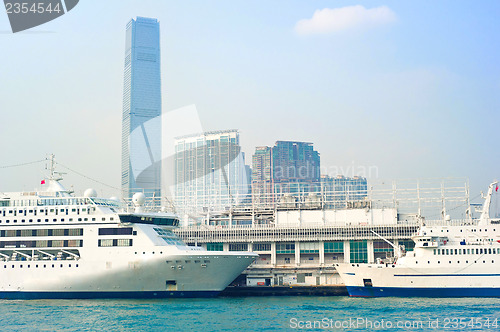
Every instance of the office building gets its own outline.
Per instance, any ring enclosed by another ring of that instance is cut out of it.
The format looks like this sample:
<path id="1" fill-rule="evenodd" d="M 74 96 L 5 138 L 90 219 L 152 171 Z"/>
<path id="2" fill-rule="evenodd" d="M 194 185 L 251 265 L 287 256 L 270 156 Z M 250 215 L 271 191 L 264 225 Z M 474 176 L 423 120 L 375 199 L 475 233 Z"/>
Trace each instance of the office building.
<path id="1" fill-rule="evenodd" d="M 219 211 L 228 209 L 244 201 L 249 196 L 249 183 L 247 177 L 248 168 L 245 166 L 244 155 L 241 151 L 239 140 L 239 134 L 237 130 L 226 130 L 224 131 L 215 131 L 180 137 L 175 140 L 175 163 L 174 167 L 175 183 L 175 202 L 176 212 L 183 216 L 194 219 L 211 211 Z"/>
<path id="2" fill-rule="evenodd" d="M 126 37 L 123 100 L 122 133 L 122 161 L 121 165 L 122 171 L 121 184 L 124 198 L 129 198 L 136 192 L 143 192 L 149 197 L 159 197 L 161 184 L 160 174 L 161 166 L 161 88 L 160 65 L 160 39 L 159 22 L 155 19 L 138 17 L 127 24 Z"/>

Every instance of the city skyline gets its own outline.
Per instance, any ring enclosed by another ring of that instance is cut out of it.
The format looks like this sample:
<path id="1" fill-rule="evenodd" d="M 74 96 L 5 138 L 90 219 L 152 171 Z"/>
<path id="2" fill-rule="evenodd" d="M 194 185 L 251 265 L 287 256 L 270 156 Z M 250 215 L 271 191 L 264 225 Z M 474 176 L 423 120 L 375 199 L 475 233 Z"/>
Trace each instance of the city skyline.
<path id="1" fill-rule="evenodd" d="M 430 7 L 392 1 L 381 3 L 344 1 L 333 4 L 327 1 L 311 3 L 277 1 L 273 6 L 262 2 L 248 4 L 215 2 L 209 5 L 199 2 L 195 8 L 179 3 L 127 2 L 102 4 L 104 11 L 96 13 L 90 4 L 82 3 L 65 16 L 25 33 L 0 35 L 6 50 L 0 56 L 4 66 L 0 94 L 4 118 L 0 125 L 0 136 L 6 144 L 0 167 L 40 159 L 53 152 L 61 163 L 114 187 L 120 188 L 120 123 L 123 80 L 123 28 L 131 16 L 157 17 L 162 24 L 162 52 L 163 111 L 170 112 L 186 105 L 196 104 L 204 131 L 232 128 L 240 128 L 243 151 L 250 155 L 255 147 L 279 140 L 313 141 L 325 164 L 346 169 L 350 166 L 377 166 L 379 178 L 470 177 L 473 197 L 498 175 L 499 156 L 495 153 L 494 137 L 499 118 L 500 69 L 496 60 L 500 54 L 497 37 L 499 4 L 492 1 L 475 4 L 438 3 Z M 40 166 L 5 170 L 0 177 L 1 191 L 30 190 L 40 181 Z M 83 191 L 87 186 L 100 187 L 94 183 L 69 174 L 64 183 Z M 329 24 L 340 16 L 352 23 L 357 19 L 363 24 L 342 26 Z M 0 16 L 0 30 L 9 31 L 7 15 Z M 113 189 L 97 187 L 107 194 Z"/>

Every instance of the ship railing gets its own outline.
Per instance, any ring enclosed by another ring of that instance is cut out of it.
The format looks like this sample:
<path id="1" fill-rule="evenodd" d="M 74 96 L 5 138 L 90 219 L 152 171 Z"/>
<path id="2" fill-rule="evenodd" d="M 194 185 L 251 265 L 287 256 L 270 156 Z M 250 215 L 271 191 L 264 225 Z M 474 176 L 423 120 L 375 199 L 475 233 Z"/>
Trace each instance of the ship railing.
<path id="1" fill-rule="evenodd" d="M 425 220 L 423 223 L 424 226 L 477 226 L 479 221 L 478 219 L 461 219 L 445 220 L 439 219 L 441 220 Z"/>

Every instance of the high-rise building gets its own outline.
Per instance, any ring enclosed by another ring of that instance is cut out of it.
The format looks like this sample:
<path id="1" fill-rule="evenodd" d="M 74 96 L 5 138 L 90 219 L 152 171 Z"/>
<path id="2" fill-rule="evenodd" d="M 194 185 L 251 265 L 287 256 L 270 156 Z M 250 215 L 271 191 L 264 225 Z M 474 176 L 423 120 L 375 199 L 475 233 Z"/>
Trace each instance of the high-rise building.
<path id="1" fill-rule="evenodd" d="M 252 174 L 251 178 L 252 188 L 252 193 L 254 200 L 258 200 L 259 203 L 269 203 L 273 202 L 273 197 L 269 194 L 273 192 L 272 163 L 272 148 L 267 146 L 256 147 L 254 155 L 252 157 Z"/>
<path id="2" fill-rule="evenodd" d="M 160 174 L 161 166 L 161 87 L 160 64 L 160 39 L 159 22 L 155 19 L 138 17 L 128 22 L 126 30 L 126 39 L 124 77 L 122 129 L 122 172 L 121 183 L 124 197 L 129 197 L 137 191 L 143 192 L 150 197 L 159 197 L 161 184 Z"/>
<path id="3" fill-rule="evenodd" d="M 289 141 L 277 141 L 274 147 L 257 147 L 252 159 L 252 191 L 254 199 L 260 202 L 273 202 L 277 194 L 282 193 L 289 193 L 312 192 L 319 187 L 320 177 L 320 156 L 318 152 L 314 150 L 312 143 Z"/>
<path id="4" fill-rule="evenodd" d="M 285 141 L 277 141 L 272 149 L 272 176 L 274 184 L 274 192 L 291 193 L 304 191 L 308 192 L 313 190 L 320 179 L 320 156 L 318 152 L 313 149 L 313 144 L 305 142 Z"/>
<path id="5" fill-rule="evenodd" d="M 352 178 L 339 175 L 335 177 L 320 174 L 320 154 L 313 149 L 313 143 L 289 141 L 277 141 L 273 147 L 257 147 L 252 159 L 252 198 L 254 203 L 266 204 L 283 203 L 287 198 L 293 206 L 297 200 L 289 195 L 304 197 L 304 194 L 315 193 L 318 200 L 333 202 L 328 208 L 335 208 L 346 207 L 350 203 L 363 200 L 367 195 L 367 179 L 356 175 Z"/>
<path id="6" fill-rule="evenodd" d="M 367 179 L 359 176 L 350 177 L 346 177 L 342 175 L 338 175 L 335 177 L 331 177 L 327 175 L 321 175 L 321 191 L 323 194 L 326 202 L 329 202 L 327 208 L 346 208 L 350 202 L 355 202 L 364 200 L 367 197 L 368 193 Z"/>
<path id="7" fill-rule="evenodd" d="M 175 206 L 179 214 L 194 216 L 212 211 L 218 211 L 226 209 L 238 204 L 248 197 L 249 189 L 249 183 L 247 177 L 248 170 L 245 166 L 244 155 L 241 151 L 239 140 L 239 134 L 237 130 L 205 132 L 201 134 L 178 137 L 175 142 L 175 164 L 174 168 L 175 178 Z"/>

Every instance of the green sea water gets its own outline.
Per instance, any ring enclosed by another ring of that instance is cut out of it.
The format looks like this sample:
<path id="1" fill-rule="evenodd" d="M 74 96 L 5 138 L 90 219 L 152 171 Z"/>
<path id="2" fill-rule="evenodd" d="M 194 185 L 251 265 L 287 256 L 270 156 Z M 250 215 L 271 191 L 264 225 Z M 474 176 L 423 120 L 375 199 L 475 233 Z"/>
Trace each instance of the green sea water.
<path id="1" fill-rule="evenodd" d="M 200 299 L 122 300 L 0 300 L 0 326 L 2 331 L 216 331 L 349 331 L 353 330 L 406 331 L 459 331 L 482 330 L 500 331 L 500 299 L 479 299 L 461 298 L 445 299 L 411 298 L 407 299 L 395 298 L 353 298 L 338 296 L 340 297 L 247 297 Z"/>

